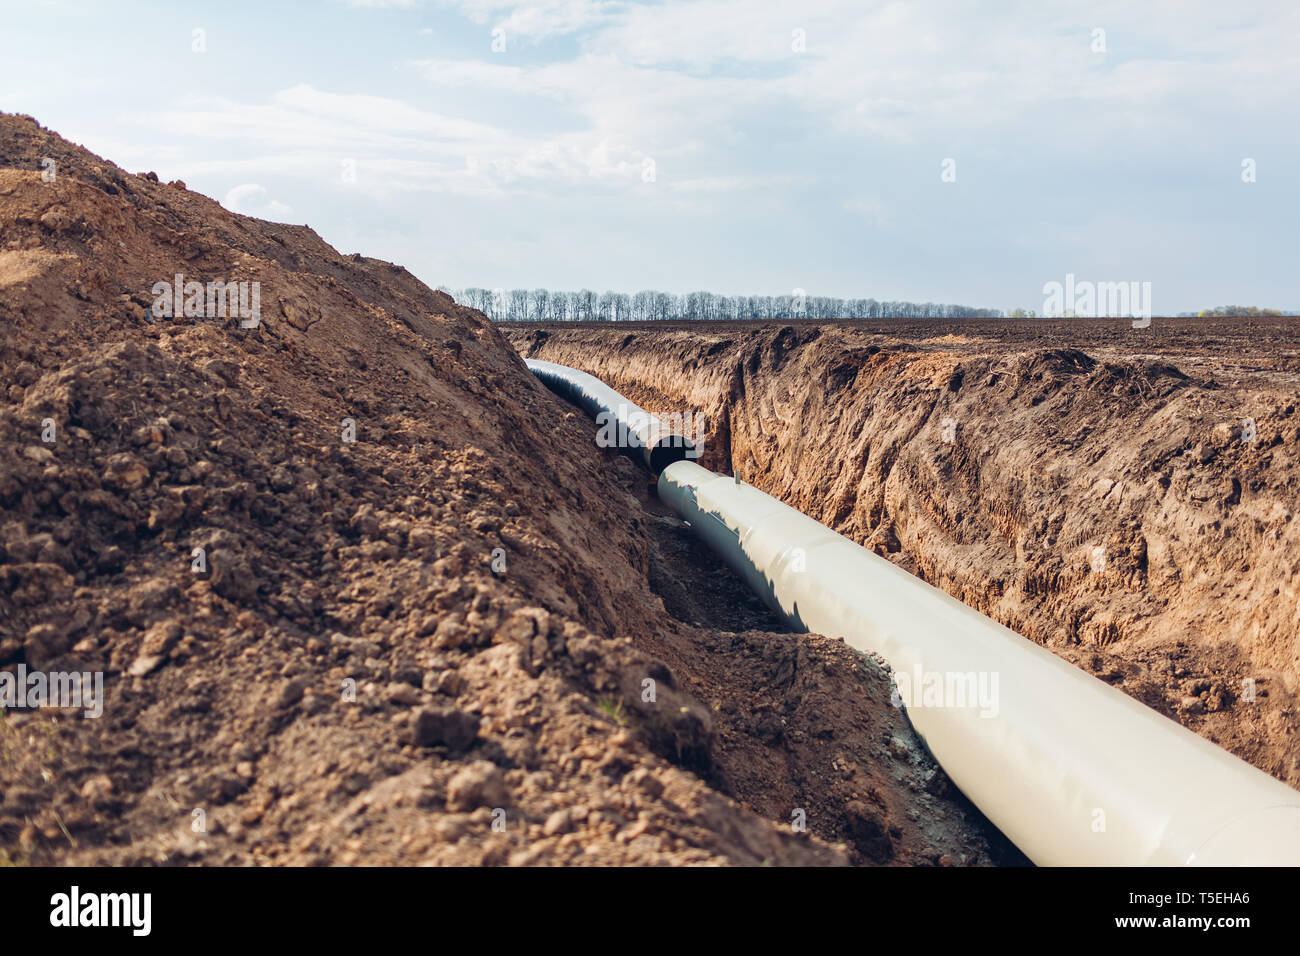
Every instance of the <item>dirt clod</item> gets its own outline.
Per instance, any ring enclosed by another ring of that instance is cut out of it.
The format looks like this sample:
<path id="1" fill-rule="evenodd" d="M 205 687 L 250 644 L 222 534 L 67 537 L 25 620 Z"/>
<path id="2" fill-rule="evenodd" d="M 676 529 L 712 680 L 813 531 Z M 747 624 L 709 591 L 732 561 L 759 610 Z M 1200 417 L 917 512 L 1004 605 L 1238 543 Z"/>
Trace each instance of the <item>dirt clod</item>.
<path id="1" fill-rule="evenodd" d="M 411 733 L 415 744 L 424 747 L 445 747 L 454 753 L 464 752 L 473 744 L 477 736 L 480 720 L 477 716 L 452 709 L 422 708 L 411 715 Z"/>

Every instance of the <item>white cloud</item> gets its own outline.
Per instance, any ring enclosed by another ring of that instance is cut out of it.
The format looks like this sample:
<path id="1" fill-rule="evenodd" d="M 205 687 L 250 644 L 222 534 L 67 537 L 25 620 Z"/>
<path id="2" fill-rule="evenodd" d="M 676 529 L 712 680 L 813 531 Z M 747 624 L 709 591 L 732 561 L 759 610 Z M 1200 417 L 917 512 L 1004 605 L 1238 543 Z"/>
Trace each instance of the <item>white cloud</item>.
<path id="1" fill-rule="evenodd" d="M 843 206 L 845 210 L 861 218 L 870 225 L 877 227 L 884 227 L 889 225 L 890 221 L 886 208 L 880 200 L 873 198 L 853 198 L 844 201 Z"/>
<path id="2" fill-rule="evenodd" d="M 279 90 L 261 103 L 211 100 L 162 116 L 169 128 L 195 137 L 247 143 L 241 157 L 194 159 L 178 175 L 219 170 L 253 180 L 270 170 L 335 181 L 343 157 L 358 162 L 357 189 L 372 196 L 421 190 L 493 197 L 517 195 L 565 197 L 575 189 L 639 190 L 644 161 L 655 161 L 657 185 L 681 198 L 784 188 L 811 178 L 799 167 L 764 168 L 767 153 L 782 154 L 768 165 L 801 164 L 791 145 L 805 142 L 813 157 L 826 149 L 888 151 L 924 143 L 943 143 L 941 155 L 969 156 L 971 151 L 1114 149 L 1186 135 L 1204 112 L 1236 110 L 1245 85 L 1253 84 L 1255 101 L 1285 94 L 1259 80 L 1258 50 L 1295 59 L 1262 29 L 1229 29 L 1231 18 L 1204 7 L 1168 25 L 1161 0 L 1156 17 L 1113 4 L 1062 3 L 1029 19 L 1013 20 L 1009 12 L 975 11 L 958 2 L 860 4 L 860 0 L 810 0 L 796 9 L 778 0 L 673 0 L 657 5 L 570 0 L 525 5 L 504 0 L 448 0 L 473 20 L 537 38 L 574 33 L 579 42 L 558 57 L 437 58 L 404 64 L 429 84 L 396 97 L 326 91 L 305 83 Z M 1193 48 L 1206 49 L 1198 31 L 1214 26 L 1226 31 L 1201 59 L 1131 55 L 1130 48 L 1155 49 L 1149 37 L 1163 29 L 1180 32 Z M 877 200 L 849 199 L 842 208 L 874 224 L 888 221 Z M 1089 47 L 1093 22 L 1107 23 L 1109 53 L 1099 58 Z M 871 176 L 869 152 L 860 175 L 841 167 L 844 177 Z M 803 53 L 791 48 L 795 29 L 807 40 Z M 486 96 L 497 97 L 492 110 L 480 106 Z"/>
<path id="3" fill-rule="evenodd" d="M 434 85 L 489 90 L 561 104 L 586 125 L 581 133 L 590 141 L 616 142 L 641 155 L 678 156 L 702 150 L 707 143 L 722 143 L 736 136 L 738 122 L 772 107 L 783 95 L 770 81 L 696 77 L 679 71 L 634 65 L 612 53 L 587 53 L 570 60 L 525 67 L 481 61 L 419 61 L 412 66 Z"/>
<path id="4" fill-rule="evenodd" d="M 443 0 L 444 5 L 453 7 L 475 22 L 504 30 L 508 44 L 511 37 L 522 37 L 534 42 L 557 35 L 569 34 L 598 23 L 625 10 L 630 4 L 621 0 L 531 0 L 525 3 L 514 0 Z"/>
<path id="5" fill-rule="evenodd" d="M 673 181 L 669 181 L 669 188 L 675 191 L 691 193 L 707 193 L 745 191 L 789 185 L 796 178 L 788 175 L 777 176 L 709 176 Z"/>
<path id="6" fill-rule="evenodd" d="M 219 172 L 243 176 L 290 175 L 319 182 L 338 181 L 340 163 L 351 159 L 357 170 L 355 188 L 373 196 L 420 189 L 499 197 L 509 190 L 528 191 L 539 188 L 614 187 L 639 184 L 645 151 L 624 137 L 597 129 L 525 135 L 483 123 L 421 110 L 399 100 L 370 96 L 332 94 L 301 84 L 274 94 L 268 104 L 249 104 L 226 100 L 207 101 L 201 108 L 161 114 L 167 128 L 181 134 L 243 145 L 231 158 L 209 152 L 201 159 L 173 163 L 168 169 L 182 178 Z"/>
<path id="7" fill-rule="evenodd" d="M 1189 107 L 1232 109 L 1234 102 L 1283 105 L 1300 91 L 1299 7 L 1282 11 L 1265 0 L 1245 0 L 1230 7 L 1159 0 L 1138 6 L 1116 2 L 1063 2 L 1036 9 L 978 7 L 956 0 L 919 3 L 807 0 L 796 7 L 780 0 L 671 0 L 664 4 L 632 6 L 584 39 L 585 52 L 639 65 L 709 77 L 700 90 L 727 96 L 726 77 L 745 76 L 745 84 L 822 117 L 842 131 L 918 139 L 937 127 L 1016 127 L 1029 109 L 1059 107 L 1050 124 L 1065 127 L 1079 118 L 1075 110 L 1126 108 L 1149 111 L 1146 121 L 1178 128 Z M 1107 29 L 1107 53 L 1091 52 L 1092 28 Z M 805 51 L 793 51 L 793 30 L 803 31 Z M 1283 84 L 1263 80 L 1285 74 Z"/>
<path id="8" fill-rule="evenodd" d="M 496 262 L 505 231 L 515 235 L 536 281 L 562 283 L 545 272 L 641 273 L 661 267 L 664 282 L 710 282 L 706 268 L 766 276 L 795 272 L 803 283 L 843 281 L 845 295 L 873 277 L 843 263 L 864 262 L 911 290 L 871 288 L 872 294 L 975 299 L 1013 272 L 1105 265 L 1107 224 L 1141 213 L 1145 225 L 1123 250 L 1145 275 L 1191 224 L 1248 226 L 1275 240 L 1236 250 L 1223 227 L 1201 241 L 1236 275 L 1287 275 L 1277 263 L 1284 209 L 1294 206 L 1294 179 L 1283 172 L 1298 144 L 1289 116 L 1300 93 L 1300 7 L 1263 0 L 1148 0 L 1144 4 L 1106 0 L 976 5 L 959 0 L 670 0 L 651 3 L 605 0 L 441 0 L 394 28 L 393 45 L 358 46 L 345 74 L 315 71 L 336 36 L 305 37 L 281 73 L 257 74 L 222 98 L 204 76 L 143 110 L 144 93 L 103 100 L 130 105 L 91 123 L 80 140 L 132 167 L 181 179 L 264 215 L 275 205 L 267 190 L 328 227 L 350 217 L 404 241 L 451 208 L 476 245 L 457 240 L 436 251 L 473 270 L 479 258 L 505 270 L 516 249 Z M 769 222 L 777 225 L 738 264 L 718 263 L 711 250 Z M 78 103 L 92 102 L 75 70 L 58 70 L 42 96 Z M 1241 156 L 1257 156 L 1270 175 L 1248 188 L 1237 180 Z M 950 155 L 958 160 L 961 186 L 939 188 L 939 163 Z M 490 53 L 485 31 L 498 26 L 508 34 L 505 54 Z M 3 73 L 0 86 L 21 87 L 40 70 Z M 1105 29 L 1107 52 L 1092 52 L 1092 30 Z M 356 182 L 339 179 L 345 158 L 355 161 Z M 646 159 L 656 163 L 653 183 L 641 178 Z M 409 246 L 431 257 L 427 235 Z M 141 90 L 155 80 L 130 73 Z"/>
<path id="9" fill-rule="evenodd" d="M 241 214 L 283 223 L 292 211 L 289 206 L 268 198 L 267 192 L 261 185 L 254 183 L 245 183 L 232 188 L 226 193 L 223 204 L 230 211 Z"/>

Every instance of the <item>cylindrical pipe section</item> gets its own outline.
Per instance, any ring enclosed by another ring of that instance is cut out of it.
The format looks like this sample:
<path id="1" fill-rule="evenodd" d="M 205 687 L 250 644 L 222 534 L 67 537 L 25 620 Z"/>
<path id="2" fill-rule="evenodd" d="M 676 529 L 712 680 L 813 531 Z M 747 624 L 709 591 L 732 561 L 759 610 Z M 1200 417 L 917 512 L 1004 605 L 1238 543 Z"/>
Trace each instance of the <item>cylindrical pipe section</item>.
<path id="1" fill-rule="evenodd" d="M 1300 793 L 810 518 L 754 488 L 684 461 L 670 465 L 658 479 L 659 495 L 793 628 L 841 638 L 858 651 L 880 655 L 894 669 L 895 697 L 943 769 L 976 806 L 1032 860 L 1041 865 L 1300 865 Z"/>
<path id="2" fill-rule="evenodd" d="M 653 474 L 658 474 L 672 463 L 698 457 L 699 451 L 692 440 L 587 373 L 554 363 L 526 358 L 526 364 L 536 377 L 552 391 L 582 408 L 598 422 L 597 444 L 603 447 L 617 447 L 627 450 L 641 459 Z"/>

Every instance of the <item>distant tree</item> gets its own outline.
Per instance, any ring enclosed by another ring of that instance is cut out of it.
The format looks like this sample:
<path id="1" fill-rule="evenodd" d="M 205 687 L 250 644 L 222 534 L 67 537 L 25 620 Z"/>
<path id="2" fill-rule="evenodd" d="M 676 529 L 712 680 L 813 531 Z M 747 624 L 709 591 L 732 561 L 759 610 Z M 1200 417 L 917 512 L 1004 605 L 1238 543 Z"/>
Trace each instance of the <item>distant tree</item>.
<path id="1" fill-rule="evenodd" d="M 1279 317 L 1283 315 L 1281 310 L 1270 308 L 1261 308 L 1254 306 L 1245 306 L 1229 305 L 1203 310 L 1199 313 L 1199 317 Z"/>
<path id="2" fill-rule="evenodd" d="M 549 306 L 550 295 L 547 289 L 537 288 L 528 293 L 528 303 L 527 308 L 534 321 L 550 321 Z"/>
<path id="3" fill-rule="evenodd" d="M 534 313 L 530 315 L 529 304 L 529 294 L 527 290 L 521 289 L 515 289 L 510 291 L 508 298 L 510 321 L 525 321 L 538 318 Z"/>
<path id="4" fill-rule="evenodd" d="M 479 310 L 495 321 L 659 321 L 688 319 L 709 320 L 785 320 L 802 317 L 820 320 L 898 318 L 933 318 L 948 319 L 1001 317 L 1002 311 L 931 302 L 879 301 L 873 298 L 845 298 L 805 295 L 721 295 L 704 290 L 679 295 L 646 289 L 630 295 L 609 290 L 599 294 L 589 289 L 567 292 L 544 289 L 493 290 L 474 286 L 456 290 L 439 287 L 460 303 Z M 1200 315 L 1280 315 L 1279 310 L 1250 307 L 1228 306 L 1203 311 Z M 1035 312 L 1016 308 L 1007 313 L 1013 318 L 1035 317 Z"/>

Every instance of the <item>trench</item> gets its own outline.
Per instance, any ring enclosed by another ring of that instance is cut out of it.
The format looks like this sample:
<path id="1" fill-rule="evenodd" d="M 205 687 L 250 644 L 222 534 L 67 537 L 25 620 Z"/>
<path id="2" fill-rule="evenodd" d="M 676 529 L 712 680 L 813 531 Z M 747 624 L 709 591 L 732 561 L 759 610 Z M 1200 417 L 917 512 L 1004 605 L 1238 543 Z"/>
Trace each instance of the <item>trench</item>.
<path id="1" fill-rule="evenodd" d="M 862 865 L 1029 865 L 1029 861 L 950 781 L 892 701 L 889 676 L 878 660 L 852 650 L 839 640 L 795 632 L 698 539 L 657 493 L 653 475 L 639 449 L 600 449 L 600 479 L 608 484 L 611 498 L 626 502 L 625 519 L 647 546 L 645 581 L 664 606 L 663 626 L 640 648 L 665 664 L 682 690 L 706 706 L 715 725 L 709 758 L 690 768 L 715 788 L 767 819 L 788 822 L 794 810 L 805 816 L 811 833 L 846 846 L 850 861 Z"/>
<path id="2" fill-rule="evenodd" d="M 1300 599 L 1293 567 L 1300 540 L 1289 506 L 1300 475 L 1291 447 L 1300 440 L 1300 377 L 1281 368 L 1244 382 L 1220 348 L 1197 350 L 1187 329 L 1168 330 L 1179 366 L 1143 349 L 1125 353 L 1103 329 L 1087 350 L 1062 346 L 1011 324 L 945 336 L 923 323 L 906 336 L 838 326 L 711 323 L 679 328 L 506 327 L 506 335 L 522 355 L 581 368 L 647 408 L 698 413 L 709 425 L 701 465 L 740 477 L 1294 788 L 1300 781 L 1300 725 L 1295 694 L 1300 663 L 1289 617 Z M 1229 427 L 1245 406 L 1260 423 L 1260 442 L 1246 447 Z"/>
<path id="3" fill-rule="evenodd" d="M 1004 721 L 984 721 L 997 713 L 951 702 L 908 701 L 907 716 L 956 783 L 995 818 L 1035 861 L 1055 865 L 1286 864 L 1300 851 L 1300 794 L 1176 724 L 1129 700 L 1123 693 L 1054 659 L 1048 652 L 763 492 L 679 458 L 658 475 L 659 496 L 792 628 L 834 636 L 905 673 L 974 673 L 973 666 L 1010 679 L 997 704 L 1009 710 Z M 587 373 L 530 359 L 530 368 L 556 392 L 578 399 L 595 417 L 643 422 L 626 446 L 655 468 L 654 443 L 644 437 L 663 435 L 663 424 Z M 1101 830 L 1080 826 L 1080 808 L 1091 806 L 1114 814 Z M 1200 780 L 1199 792 L 1191 793 L 1179 778 Z M 686 441 L 686 458 L 699 450 Z"/>

